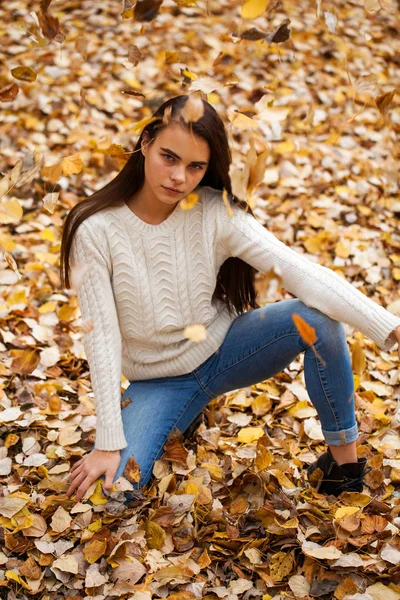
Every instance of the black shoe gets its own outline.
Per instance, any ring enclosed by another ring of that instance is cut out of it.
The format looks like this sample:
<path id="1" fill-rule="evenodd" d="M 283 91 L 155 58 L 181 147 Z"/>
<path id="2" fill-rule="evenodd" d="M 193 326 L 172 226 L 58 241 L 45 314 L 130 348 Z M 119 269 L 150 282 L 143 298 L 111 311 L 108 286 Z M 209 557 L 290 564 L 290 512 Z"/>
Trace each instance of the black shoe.
<path id="1" fill-rule="evenodd" d="M 191 438 L 194 433 L 203 421 L 203 413 L 201 412 L 190 424 L 186 430 L 183 433 L 184 438 L 187 439 Z"/>
<path id="2" fill-rule="evenodd" d="M 359 458 L 357 463 L 346 463 L 339 466 L 333 457 L 328 446 L 328 450 L 321 455 L 318 459 L 307 468 L 308 478 L 318 468 L 322 470 L 322 474 L 315 489 L 320 493 L 337 496 L 346 491 L 353 492 L 363 492 L 364 476 L 371 471 L 372 467 L 366 467 L 367 458 Z"/>

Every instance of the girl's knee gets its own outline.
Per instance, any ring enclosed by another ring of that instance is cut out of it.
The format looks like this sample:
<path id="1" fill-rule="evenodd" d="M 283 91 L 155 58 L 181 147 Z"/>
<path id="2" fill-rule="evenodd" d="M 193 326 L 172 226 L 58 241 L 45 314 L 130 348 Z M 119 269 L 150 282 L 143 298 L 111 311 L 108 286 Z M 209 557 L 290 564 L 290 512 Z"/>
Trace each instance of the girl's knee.
<path id="1" fill-rule="evenodd" d="M 336 346 L 338 353 L 344 350 L 347 345 L 347 341 L 345 329 L 343 323 L 334 319 L 316 308 L 307 306 L 304 302 L 299 307 L 299 314 L 315 331 L 317 342 L 328 342 L 331 350 L 333 353 Z"/>

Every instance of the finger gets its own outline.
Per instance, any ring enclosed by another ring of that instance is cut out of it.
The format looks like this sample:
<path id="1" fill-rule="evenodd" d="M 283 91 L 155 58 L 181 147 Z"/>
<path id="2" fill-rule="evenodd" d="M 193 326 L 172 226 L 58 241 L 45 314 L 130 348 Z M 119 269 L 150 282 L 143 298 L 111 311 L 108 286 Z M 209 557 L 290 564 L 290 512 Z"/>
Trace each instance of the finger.
<path id="1" fill-rule="evenodd" d="M 71 468 L 71 472 L 75 469 L 81 464 L 82 464 L 83 460 L 82 458 L 81 460 L 80 460 L 75 463 L 74 464 Z"/>
<path id="2" fill-rule="evenodd" d="M 111 490 L 112 484 L 113 486 L 113 481 L 116 471 L 113 470 L 112 472 L 108 471 L 106 473 L 106 478 L 104 483 L 103 486 L 106 490 Z"/>
<path id="3" fill-rule="evenodd" d="M 79 476 L 83 471 L 83 467 L 79 468 L 72 473 L 70 474 L 70 478 L 69 478 L 71 482 Z"/>
<path id="4" fill-rule="evenodd" d="M 74 479 L 73 483 L 70 486 L 67 492 L 68 497 L 70 494 L 71 496 L 74 494 L 74 490 L 76 490 L 81 483 L 86 477 L 86 473 L 82 472 Z"/>
<path id="5" fill-rule="evenodd" d="M 91 477 L 88 475 L 80 485 L 77 492 L 76 499 L 78 501 L 80 501 L 82 497 L 83 497 L 87 490 L 90 486 L 95 480 Z"/>

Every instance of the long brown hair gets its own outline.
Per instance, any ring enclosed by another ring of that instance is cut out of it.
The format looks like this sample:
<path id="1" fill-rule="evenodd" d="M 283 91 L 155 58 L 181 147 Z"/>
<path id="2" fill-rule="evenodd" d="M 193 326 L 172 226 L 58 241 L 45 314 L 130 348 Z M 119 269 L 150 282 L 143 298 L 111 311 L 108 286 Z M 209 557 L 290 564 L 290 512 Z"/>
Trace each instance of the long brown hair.
<path id="1" fill-rule="evenodd" d="M 66 218 L 63 230 L 60 255 L 60 266 L 61 286 L 66 289 L 71 287 L 69 258 L 73 236 L 80 223 L 93 214 L 110 207 L 120 206 L 142 187 L 144 180 L 144 156 L 140 150 L 144 132 L 147 131 L 151 140 L 170 122 L 166 117 L 177 121 L 189 95 L 179 95 L 164 102 L 153 115 L 156 119 L 147 124 L 144 128 L 129 159 L 115 178 L 83 201 L 77 203 L 70 211 Z M 229 167 L 232 159 L 224 124 L 215 109 L 203 98 L 204 112 L 200 119 L 186 123 L 183 119 L 179 120 L 180 124 L 188 128 L 196 135 L 207 140 L 210 151 L 210 158 L 207 170 L 199 185 L 227 191 L 229 201 L 232 207 L 236 205 L 254 216 L 249 205 L 232 194 Z M 231 315 L 234 307 L 239 315 L 250 308 L 259 308 L 256 298 L 255 281 L 256 269 L 237 257 L 229 257 L 220 268 L 213 297 L 225 302 Z"/>

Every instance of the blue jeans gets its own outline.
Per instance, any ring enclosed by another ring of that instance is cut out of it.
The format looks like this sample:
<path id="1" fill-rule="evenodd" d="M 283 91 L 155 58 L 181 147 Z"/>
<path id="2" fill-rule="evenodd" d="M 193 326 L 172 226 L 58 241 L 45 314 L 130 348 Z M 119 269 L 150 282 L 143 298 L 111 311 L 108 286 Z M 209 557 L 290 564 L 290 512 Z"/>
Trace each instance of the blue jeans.
<path id="1" fill-rule="evenodd" d="M 317 411 L 325 440 L 328 445 L 343 445 L 354 441 L 359 437 L 354 408 L 354 385 L 351 362 L 343 324 L 335 320 L 295 298 L 281 301 L 243 313 L 233 321 L 219 349 L 193 371 L 183 375 L 132 381 L 121 398 L 131 397 L 131 402 L 122 409 L 123 427 L 128 446 L 121 450 L 121 461 L 113 481 L 122 475 L 129 458 L 133 455 L 141 470 L 141 481 L 131 485 L 136 489 L 145 485 L 152 479 L 153 462 L 160 458 L 164 452 L 163 448 L 171 431 L 176 428 L 183 432 L 210 402 L 219 395 L 264 381 L 283 371 L 300 353 L 304 351 L 304 378 L 309 397 Z M 316 330 L 317 340 L 314 346 L 321 361 L 300 335 L 292 318 L 292 313 L 297 313 Z"/>

